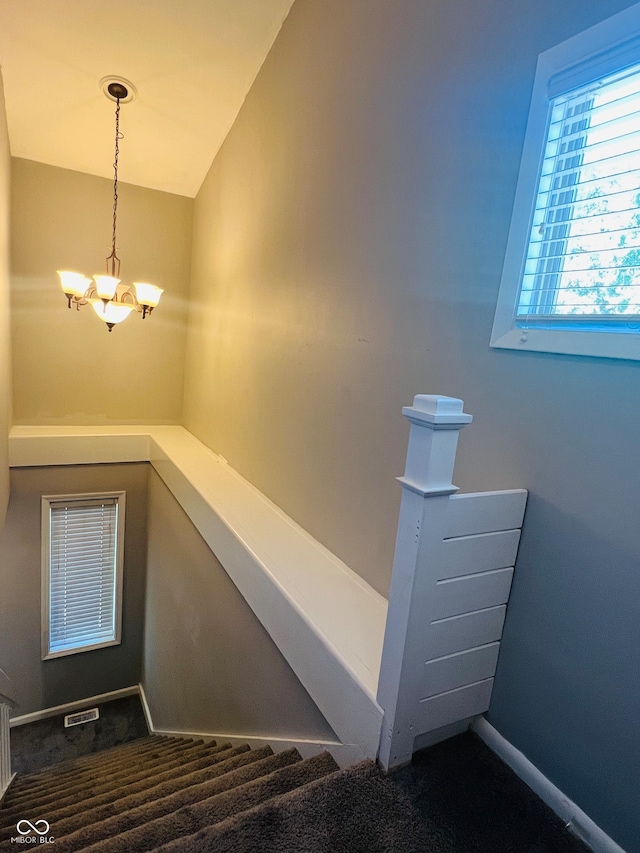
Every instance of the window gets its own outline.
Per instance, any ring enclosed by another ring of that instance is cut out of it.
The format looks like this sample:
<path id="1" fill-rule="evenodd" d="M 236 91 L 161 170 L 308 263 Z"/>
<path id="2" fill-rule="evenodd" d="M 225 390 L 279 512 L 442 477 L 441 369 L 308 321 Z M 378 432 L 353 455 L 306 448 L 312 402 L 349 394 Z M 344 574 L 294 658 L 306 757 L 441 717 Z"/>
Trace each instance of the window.
<path id="1" fill-rule="evenodd" d="M 120 643 L 121 622 L 125 492 L 111 492 L 99 495 L 91 494 L 63 496 L 43 496 L 42 504 L 43 591 L 42 600 L 42 658 L 47 659 Z"/>
<path id="2" fill-rule="evenodd" d="M 491 344 L 496 347 L 636 359 L 640 359 L 640 3 L 540 55 L 537 70 Z"/>

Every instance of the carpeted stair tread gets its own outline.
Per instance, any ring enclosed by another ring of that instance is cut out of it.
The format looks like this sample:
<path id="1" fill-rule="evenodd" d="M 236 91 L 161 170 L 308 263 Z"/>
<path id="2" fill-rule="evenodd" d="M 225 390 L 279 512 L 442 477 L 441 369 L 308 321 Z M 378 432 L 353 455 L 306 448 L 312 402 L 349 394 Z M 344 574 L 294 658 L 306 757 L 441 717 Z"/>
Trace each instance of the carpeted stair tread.
<path id="1" fill-rule="evenodd" d="M 428 837 L 418 814 L 407 797 L 385 778 L 372 761 L 366 761 L 350 769 L 336 772 L 280 795 L 187 836 L 180 837 L 160 846 L 138 848 L 152 853 L 285 853 L 450 853 L 451 849 L 432 835 Z"/>
<path id="2" fill-rule="evenodd" d="M 186 755 L 183 759 L 175 758 L 170 762 L 158 764 L 144 770 L 123 771 L 114 777 L 102 778 L 99 764 L 96 765 L 94 778 L 81 786 L 52 792 L 49 796 L 40 791 L 38 797 L 22 799 L 17 803 L 9 803 L 0 810 L 0 826 L 9 826 L 15 819 L 19 819 L 26 806 L 41 812 L 73 806 L 77 810 L 81 808 L 85 802 L 97 797 L 113 799 L 125 789 L 132 791 L 142 790 L 150 785 L 150 779 L 154 779 L 154 784 L 186 775 L 196 770 L 203 769 L 224 758 L 231 747 L 229 743 L 206 748 L 206 751 Z"/>
<path id="3" fill-rule="evenodd" d="M 70 818 L 81 818 L 86 814 L 107 807 L 109 813 L 96 818 L 100 820 L 109 814 L 119 813 L 130 807 L 134 807 L 148 800 L 167 796 L 179 790 L 186 784 L 198 784 L 217 777 L 253 761 L 257 761 L 273 752 L 268 746 L 254 751 L 246 744 L 233 747 L 227 743 L 211 760 L 204 768 L 191 772 L 172 773 L 171 777 L 157 784 L 155 777 L 140 781 L 119 792 L 121 796 L 110 791 L 83 802 L 81 809 L 76 803 L 46 811 L 46 816 L 50 823 L 56 825 L 56 833 L 60 833 L 59 824 Z M 13 823 L 0 830 L 0 842 L 14 834 L 15 824 Z M 86 818 L 80 825 L 85 825 L 90 818 Z M 111 811 L 112 806 L 120 811 Z M 0 809 L 0 820 L 3 813 Z"/>
<path id="4" fill-rule="evenodd" d="M 95 752 L 90 755 L 84 755 L 80 758 L 69 759 L 59 764 L 52 764 L 30 773 L 21 774 L 16 778 L 9 791 L 15 798 L 26 791 L 35 789 L 38 785 L 42 785 L 80 773 L 91 767 L 97 755 L 104 764 L 112 764 L 127 757 L 133 758 L 140 756 L 154 748 L 158 748 L 162 742 L 154 739 L 153 744 L 147 742 L 145 737 L 145 743 L 127 750 L 116 747 Z"/>
<path id="5" fill-rule="evenodd" d="M 123 764 L 127 762 L 143 761 L 162 754 L 181 751 L 203 743 L 202 739 L 158 738 L 151 742 L 145 743 L 135 748 L 127 749 L 114 748 L 95 752 L 90 756 L 85 756 L 67 763 L 62 769 L 57 765 L 29 774 L 20 777 L 21 780 L 28 781 L 31 786 L 38 784 L 46 780 L 47 782 L 88 772 L 95 767 L 96 760 L 100 761 L 103 766 Z"/>
<path id="6" fill-rule="evenodd" d="M 202 825 L 212 825 L 239 811 L 244 811 L 279 794 L 284 793 L 334 771 L 338 765 L 328 753 L 322 753 L 276 771 L 270 774 L 191 806 L 186 806 L 169 815 L 149 822 L 127 832 L 82 848 L 85 853 L 129 853 L 150 850 L 186 835 L 194 834 Z M 68 853 L 73 847 L 68 848 L 65 843 L 74 837 L 70 836 L 66 839 L 61 839 L 58 853 Z"/>
<path id="7" fill-rule="evenodd" d="M 97 755 L 107 755 L 114 758 L 127 754 L 137 754 L 161 744 L 166 743 L 169 739 L 159 735 L 140 737 L 132 741 L 107 748 L 49 765 L 31 773 L 19 776 L 14 783 L 17 789 L 33 783 L 40 778 L 62 775 L 67 772 L 79 769 L 93 761 Z M 170 740 L 179 740 L 177 737 Z"/>
<path id="8" fill-rule="evenodd" d="M 109 786 L 105 790 L 101 790 L 96 793 L 91 789 L 86 790 L 84 800 L 79 800 L 77 795 L 69 797 L 60 797 L 46 809 L 47 815 L 63 818 L 80 811 L 88 801 L 94 806 L 110 802 L 118 798 L 126 791 L 127 795 L 134 795 L 145 791 L 154 786 L 166 783 L 180 784 L 182 778 L 198 771 L 215 775 L 217 765 L 226 762 L 232 757 L 249 750 L 248 744 L 233 748 L 227 743 L 218 746 L 206 756 L 155 775 L 146 775 L 134 782 L 130 782 L 125 788 Z M 23 816 L 18 809 L 7 810 L 3 805 L 0 809 L 0 839 L 12 833 L 6 831 L 15 828 L 15 821 Z M 32 809 L 32 804 L 26 803 L 24 807 Z"/>
<path id="9" fill-rule="evenodd" d="M 174 815 L 186 807 L 195 806 L 227 793 L 233 798 L 234 791 L 249 783 L 259 779 L 263 779 L 281 769 L 296 763 L 302 763 L 298 750 L 291 749 L 274 755 L 274 754 L 212 780 L 180 791 L 159 800 L 150 800 L 139 807 L 120 812 L 114 812 L 112 816 L 101 821 L 87 822 L 78 831 L 69 832 L 69 822 L 56 823 L 56 843 L 67 853 L 81 850 L 91 844 L 108 840 L 141 827 L 147 827 L 149 823 L 168 817 L 171 821 Z"/>
<path id="10" fill-rule="evenodd" d="M 321 756 L 292 764 L 274 771 L 271 749 L 222 746 L 209 756 L 159 773 L 151 772 L 131 784 L 115 786 L 75 805 L 64 804 L 63 790 L 47 812 L 34 811 L 28 798 L 20 800 L 25 810 L 7 822 L 7 810 L 0 805 L 0 824 L 7 827 L 0 839 L 0 853 L 31 843 L 17 831 L 17 820 L 50 822 L 50 832 L 60 853 L 189 853 L 432 853 L 590 853 L 575 836 L 570 835 L 540 800 L 474 736 L 467 733 L 428 750 L 408 767 L 385 778 L 371 761 L 340 772 L 331 758 Z M 81 758 L 84 769 L 95 764 L 96 774 L 110 762 L 103 751 Z M 119 824 L 119 814 L 139 810 Z M 108 833 L 127 826 L 135 826 L 109 838 Z M 315 761 L 327 766 L 308 768 Z M 119 744 L 112 757 L 126 745 Z M 34 784 L 40 788 L 37 771 Z"/>
<path id="11" fill-rule="evenodd" d="M 23 784 L 10 791 L 11 795 L 11 802 L 17 801 L 23 796 L 35 796 L 37 790 L 41 789 L 49 791 L 54 791 L 56 787 L 65 787 L 71 785 L 78 785 L 89 776 L 95 775 L 96 769 L 96 762 L 99 762 L 101 775 L 106 777 L 129 767 L 139 766 L 140 768 L 156 764 L 161 760 L 167 760 L 197 746 L 203 745 L 203 741 L 185 741 L 161 743 L 139 752 L 132 752 L 120 753 L 116 756 L 112 756 L 109 751 L 96 753 L 92 763 L 68 770 L 64 773 L 52 773 L 35 778 L 25 777 Z"/>
<path id="12" fill-rule="evenodd" d="M 115 817 L 121 818 L 125 813 L 149 804 L 154 807 L 163 801 L 155 816 L 211 795 L 212 788 L 210 783 L 217 783 L 220 779 L 220 791 L 243 782 L 265 771 L 263 760 L 274 755 L 269 745 L 252 751 L 247 745 L 227 750 L 234 755 L 205 769 L 153 786 L 153 779 L 148 780 L 151 786 L 134 793 L 127 792 L 125 796 L 93 805 L 88 802 L 80 813 L 74 806 L 46 815 L 55 826 L 56 837 L 62 837 L 90 825 L 95 826 L 100 822 Z M 235 776 L 234 771 L 244 770 L 260 764 L 256 770 L 249 770 L 245 777 L 241 775 Z"/>
<path id="13" fill-rule="evenodd" d="M 15 788 L 14 797 L 19 797 L 25 790 L 34 790 L 39 787 L 49 787 L 80 779 L 95 772 L 97 761 L 106 775 L 123 767 L 138 764 L 148 764 L 156 762 L 164 756 L 176 755 L 197 745 L 202 745 L 204 741 L 176 740 L 167 742 L 160 742 L 141 750 L 131 752 L 127 751 L 112 755 L 110 750 L 95 753 L 91 762 L 85 763 L 80 766 L 68 768 L 64 773 L 51 771 L 44 775 L 38 774 L 21 777 L 23 783 Z"/>
<path id="14" fill-rule="evenodd" d="M 41 810 L 52 804 L 61 805 L 64 799 L 64 804 L 79 803 L 90 797 L 109 790 L 118 790 L 128 784 L 147 779 L 152 775 L 176 770 L 190 763 L 202 760 L 206 763 L 210 755 L 218 751 L 220 747 L 203 744 L 188 750 L 161 756 L 142 767 L 125 765 L 116 772 L 103 775 L 98 763 L 93 772 L 71 785 L 40 789 L 31 797 L 27 794 L 7 803 L 6 810 L 11 816 L 23 809 L 26 801 Z"/>

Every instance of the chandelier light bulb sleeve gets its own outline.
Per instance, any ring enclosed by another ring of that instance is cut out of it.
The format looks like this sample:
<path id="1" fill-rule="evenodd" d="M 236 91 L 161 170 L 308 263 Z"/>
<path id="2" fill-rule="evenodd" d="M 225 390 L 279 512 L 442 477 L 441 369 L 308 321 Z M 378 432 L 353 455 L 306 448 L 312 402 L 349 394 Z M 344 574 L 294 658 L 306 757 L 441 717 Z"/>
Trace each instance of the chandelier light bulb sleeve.
<path id="1" fill-rule="evenodd" d="M 161 288 L 149 283 L 137 282 L 133 282 L 134 285 L 136 297 L 139 304 L 152 308 L 156 307 L 164 290 Z"/>
<path id="2" fill-rule="evenodd" d="M 134 304 L 117 302 L 109 302 L 105 304 L 101 299 L 91 299 L 90 302 L 97 316 L 108 325 L 113 325 L 124 321 L 135 308 Z"/>
<path id="3" fill-rule="evenodd" d="M 84 298 L 86 292 L 91 284 L 91 280 L 80 273 L 69 271 L 57 271 L 60 281 L 61 288 L 66 295 L 76 297 L 80 299 Z"/>
<path id="4" fill-rule="evenodd" d="M 96 287 L 96 292 L 99 298 L 103 300 L 112 300 L 115 296 L 117 287 L 121 280 L 115 277 L 103 274 L 97 274 L 93 276 Z"/>

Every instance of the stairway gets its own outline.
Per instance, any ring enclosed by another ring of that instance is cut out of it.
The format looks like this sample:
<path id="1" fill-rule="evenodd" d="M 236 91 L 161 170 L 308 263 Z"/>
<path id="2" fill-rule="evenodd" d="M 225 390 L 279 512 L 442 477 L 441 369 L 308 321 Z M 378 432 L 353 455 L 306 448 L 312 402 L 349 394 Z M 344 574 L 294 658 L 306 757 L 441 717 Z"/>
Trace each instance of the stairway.
<path id="1" fill-rule="evenodd" d="M 142 853 L 148 851 L 203 853 L 210 850 L 216 853 L 281 853 L 310 853 L 424 851 L 415 813 L 371 761 L 364 762 L 342 772 L 327 752 L 303 760 L 295 748 L 274 754 L 270 747 L 256 748 L 177 738 L 150 736 L 107 750 L 65 762 L 15 779 L 0 807 L 0 851 L 37 846 L 40 850 L 49 844 L 55 853 Z"/>

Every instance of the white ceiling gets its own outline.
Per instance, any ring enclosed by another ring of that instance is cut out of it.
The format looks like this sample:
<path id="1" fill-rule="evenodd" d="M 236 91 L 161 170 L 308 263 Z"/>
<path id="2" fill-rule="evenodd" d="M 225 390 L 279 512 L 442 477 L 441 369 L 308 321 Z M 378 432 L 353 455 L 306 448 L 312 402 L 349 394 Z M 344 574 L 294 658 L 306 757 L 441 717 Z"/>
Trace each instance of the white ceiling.
<path id="1" fill-rule="evenodd" d="M 294 0 L 67 0 L 0 0 L 0 54 L 12 155 L 105 177 L 113 177 L 115 105 L 102 92 L 98 81 L 111 74 L 132 81 L 138 90 L 134 101 L 121 107 L 120 128 L 125 137 L 120 144 L 119 179 L 130 183 L 192 197 L 196 194 L 212 161 L 229 130 Z"/>

